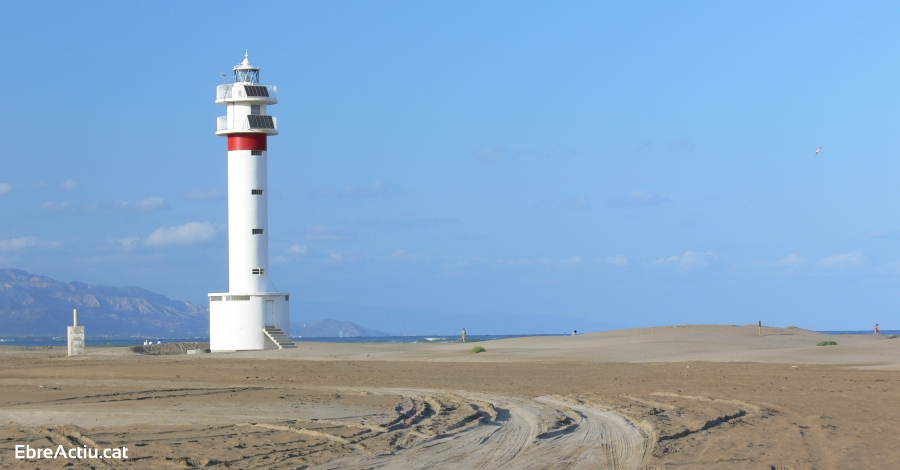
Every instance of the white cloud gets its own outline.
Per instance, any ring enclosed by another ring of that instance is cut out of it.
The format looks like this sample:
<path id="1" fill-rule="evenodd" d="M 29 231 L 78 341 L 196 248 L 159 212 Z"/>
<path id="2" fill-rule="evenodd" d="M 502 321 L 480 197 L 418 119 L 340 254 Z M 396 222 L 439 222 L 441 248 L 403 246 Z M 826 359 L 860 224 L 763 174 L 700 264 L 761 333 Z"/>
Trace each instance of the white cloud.
<path id="1" fill-rule="evenodd" d="M 11 184 L 7 183 L 0 183 L 0 194 L 3 194 L 11 192 L 13 188 Z"/>
<path id="2" fill-rule="evenodd" d="M 821 260 L 815 265 L 821 267 L 846 267 L 860 265 L 864 259 L 862 252 L 854 251 L 848 253 L 835 255 Z"/>
<path id="3" fill-rule="evenodd" d="M 786 266 L 795 266 L 803 264 L 807 261 L 806 259 L 801 257 L 796 253 L 793 253 L 788 256 L 782 259 L 777 261 L 778 264 Z"/>
<path id="4" fill-rule="evenodd" d="M 628 260 L 625 256 L 620 254 L 613 257 L 606 258 L 606 262 L 620 267 L 628 266 Z"/>
<path id="5" fill-rule="evenodd" d="M 73 180 L 69 179 L 68 179 L 60 185 L 60 188 L 67 190 L 74 190 L 78 188 L 78 186 Z"/>
<path id="6" fill-rule="evenodd" d="M 223 198 L 223 194 L 219 191 L 215 189 L 193 189 L 181 195 L 182 198 L 188 200 L 212 200 L 219 199 Z"/>
<path id="7" fill-rule="evenodd" d="M 420 218 L 408 214 L 394 217 L 374 218 L 358 223 L 357 227 L 367 231 L 375 231 L 394 232 L 425 228 L 432 228 L 441 226 L 445 224 L 453 222 L 451 219 L 429 218 Z M 354 235 L 353 233 L 346 233 L 348 237 Z"/>
<path id="8" fill-rule="evenodd" d="M 323 225 L 318 225 L 314 226 L 307 227 L 307 235 L 306 237 L 307 241 L 317 242 L 326 241 L 343 241 L 349 239 L 350 235 L 341 231 L 336 228 Z"/>
<path id="9" fill-rule="evenodd" d="M 671 142 L 670 149 L 674 151 L 690 151 L 694 149 L 696 145 L 692 140 L 688 139 L 682 139 L 676 142 Z"/>
<path id="10" fill-rule="evenodd" d="M 216 227 L 212 224 L 208 222 L 191 222 L 180 226 L 166 227 L 159 228 L 149 235 L 143 242 L 145 245 L 152 246 L 187 245 L 199 244 L 210 240 L 216 235 Z"/>
<path id="11" fill-rule="evenodd" d="M 76 207 L 71 204 L 67 201 L 47 201 L 40 206 L 42 210 L 51 211 L 71 211 L 75 213 L 83 215 L 102 214 L 109 214 L 119 212 L 150 212 L 166 208 L 167 206 L 162 198 L 158 197 L 151 197 L 135 201 L 128 201 L 118 200 L 113 203 L 83 203 Z"/>
<path id="12" fill-rule="evenodd" d="M 419 260 L 424 258 L 424 254 L 415 253 L 411 253 L 407 251 L 403 250 L 397 250 L 391 254 L 391 258 L 398 260 L 409 261 Z"/>
<path id="13" fill-rule="evenodd" d="M 40 206 L 42 210 L 55 211 L 61 211 L 66 210 L 70 207 L 70 203 L 67 201 L 58 202 L 52 201 L 47 201 Z"/>
<path id="14" fill-rule="evenodd" d="M 514 152 L 498 147 L 486 147 L 474 153 L 477 159 L 484 161 L 498 161 L 498 160 L 514 158 L 518 156 L 518 152 Z"/>
<path id="15" fill-rule="evenodd" d="M 332 197 L 351 199 L 370 199 L 391 196 L 398 192 L 398 188 L 396 184 L 376 180 L 373 184 L 358 186 L 347 185 L 337 188 L 330 186 L 325 186 L 306 195 L 310 199 L 316 199 Z"/>
<path id="16" fill-rule="evenodd" d="M 0 251 L 9 252 L 20 251 L 32 248 L 52 249 L 60 247 L 62 242 L 56 241 L 43 241 L 36 237 L 31 236 L 27 237 L 4 240 L 0 240 Z"/>
<path id="17" fill-rule="evenodd" d="M 684 268 L 705 267 L 709 265 L 711 261 L 715 260 L 718 257 L 712 252 L 699 253 L 691 251 L 687 251 L 684 255 L 680 256 L 676 255 L 666 258 L 662 258 L 655 261 L 654 264 L 663 265 L 677 265 Z"/>
<path id="18" fill-rule="evenodd" d="M 321 250 L 303 245 L 297 244 L 291 246 L 281 255 L 277 255 L 272 258 L 273 261 L 279 263 L 290 263 L 305 262 L 324 263 L 324 265 L 333 266 L 355 262 L 361 259 L 369 258 L 369 255 L 357 255 L 349 251 L 339 251 Z"/>
<path id="19" fill-rule="evenodd" d="M 589 209 L 593 206 L 590 201 L 585 195 L 579 195 L 566 201 L 566 205 L 572 208 L 577 209 Z"/>
<path id="20" fill-rule="evenodd" d="M 115 201 L 116 207 L 122 210 L 141 212 L 151 212 L 165 207 L 165 203 L 161 197 L 150 197 L 137 201 Z"/>
<path id="21" fill-rule="evenodd" d="M 570 258 L 563 259 L 557 260 L 552 260 L 553 263 L 566 266 L 572 266 L 576 265 L 581 264 L 582 260 L 581 255 L 577 255 Z"/>
<path id="22" fill-rule="evenodd" d="M 630 194 L 614 199 L 612 202 L 617 205 L 630 207 L 653 206 L 669 202 L 669 199 L 660 197 L 660 196 L 644 191 L 635 191 Z"/>
<path id="23" fill-rule="evenodd" d="M 511 259 L 507 261 L 501 260 L 496 260 L 497 263 L 503 264 L 507 264 L 515 266 L 533 266 L 537 265 L 570 267 L 578 265 L 582 263 L 582 258 L 580 255 L 576 255 L 569 258 L 548 258 L 526 259 Z"/>
<path id="24" fill-rule="evenodd" d="M 125 238 L 118 240 L 118 241 L 124 249 L 128 250 L 132 249 L 140 243 L 141 239 L 138 237 L 128 237 L 130 238 Z"/>

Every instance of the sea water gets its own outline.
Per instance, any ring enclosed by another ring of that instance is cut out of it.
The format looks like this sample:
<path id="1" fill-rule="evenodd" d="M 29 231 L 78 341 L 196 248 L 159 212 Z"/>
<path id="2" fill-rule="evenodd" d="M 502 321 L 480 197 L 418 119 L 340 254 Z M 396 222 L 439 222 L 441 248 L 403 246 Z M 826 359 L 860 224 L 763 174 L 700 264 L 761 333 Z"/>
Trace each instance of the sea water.
<path id="1" fill-rule="evenodd" d="M 291 337 L 294 342 L 324 342 L 349 343 L 462 343 L 461 336 L 427 335 L 420 336 L 394 336 L 372 337 Z M 141 345 L 149 338 L 155 345 L 159 340 L 163 343 L 182 342 L 209 342 L 209 337 L 199 336 L 195 337 L 175 338 L 148 337 L 134 338 L 119 338 L 111 337 L 91 338 L 89 335 L 86 339 L 86 347 L 127 347 Z M 0 339 L 0 346 L 38 347 L 57 346 L 67 346 L 67 339 L 61 336 L 53 337 L 29 337 L 8 336 Z M 560 335 L 467 335 L 467 342 L 475 342 L 499 339 L 540 336 L 562 336 Z"/>
<path id="2" fill-rule="evenodd" d="M 0 338 L 0 346 L 38 347 L 59 346 L 67 346 L 67 339 L 64 337 L 22 337 L 8 336 L 10 337 Z M 117 338 L 113 337 L 109 338 L 92 338 L 88 335 L 85 340 L 86 347 L 127 347 L 139 345 L 143 345 L 148 338 Z M 152 341 L 155 345 L 160 339 L 163 343 L 178 342 L 209 342 L 209 337 L 176 338 L 168 339 L 152 337 Z"/>
<path id="3" fill-rule="evenodd" d="M 822 333 L 834 335 L 863 334 L 867 334 L 872 335 L 874 332 L 874 328 L 871 330 L 858 330 L 836 331 L 819 331 L 819 333 Z M 878 334 L 885 335 L 900 335 L 900 330 L 880 330 Z"/>
<path id="4" fill-rule="evenodd" d="M 391 336 L 369 337 L 291 337 L 294 342 L 371 343 L 462 343 L 461 337 L 448 335 L 423 335 L 419 336 Z M 158 340 L 164 343 L 179 342 L 209 342 L 209 338 L 204 336 L 163 338 L 159 337 L 126 338 L 104 337 L 93 337 L 87 336 L 86 341 L 86 347 L 129 347 L 143 344 L 145 340 L 149 339 L 155 344 Z M 0 346 L 40 347 L 53 346 L 67 346 L 67 339 L 61 336 L 49 337 L 30 337 L 9 336 L 0 338 Z M 476 342 L 500 339 L 541 336 L 568 336 L 568 334 L 535 334 L 531 335 L 467 335 L 467 342 Z M 845 331 L 819 331 L 819 333 L 835 335 L 858 334 L 873 334 L 873 330 L 847 330 Z M 900 335 L 900 330 L 880 330 L 881 335 Z"/>
<path id="5" fill-rule="evenodd" d="M 317 338 L 307 337 L 291 337 L 294 342 L 329 342 L 352 343 L 458 343 L 462 343 L 461 336 L 424 335 L 422 336 L 395 336 L 373 337 L 346 337 L 342 338 L 334 337 Z M 475 342 L 500 339 L 542 336 L 563 336 L 558 334 L 536 334 L 532 335 L 467 335 L 466 342 Z"/>

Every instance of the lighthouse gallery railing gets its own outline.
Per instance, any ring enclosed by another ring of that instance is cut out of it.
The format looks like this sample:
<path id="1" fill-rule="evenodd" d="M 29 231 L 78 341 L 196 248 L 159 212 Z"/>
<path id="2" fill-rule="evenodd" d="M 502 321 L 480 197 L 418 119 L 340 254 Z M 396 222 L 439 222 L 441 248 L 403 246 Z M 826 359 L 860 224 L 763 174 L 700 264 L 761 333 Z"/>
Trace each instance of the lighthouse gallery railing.
<path id="1" fill-rule="evenodd" d="M 236 119 L 235 123 L 229 123 L 229 116 L 217 117 L 217 131 L 240 130 L 272 129 L 278 131 L 277 121 L 277 117 L 271 116 L 250 116 Z"/>
<path id="2" fill-rule="evenodd" d="M 221 85 L 218 85 L 216 92 L 217 96 L 216 99 L 219 100 L 235 98 L 247 98 L 251 99 L 255 98 L 259 98 L 264 101 L 275 100 L 277 101 L 277 86 L 259 85 L 252 85 L 254 86 L 265 87 L 268 95 L 267 97 L 253 96 L 248 96 L 244 91 L 242 87 L 238 87 L 236 92 L 237 94 L 235 97 L 235 86 L 231 84 L 225 84 Z"/>

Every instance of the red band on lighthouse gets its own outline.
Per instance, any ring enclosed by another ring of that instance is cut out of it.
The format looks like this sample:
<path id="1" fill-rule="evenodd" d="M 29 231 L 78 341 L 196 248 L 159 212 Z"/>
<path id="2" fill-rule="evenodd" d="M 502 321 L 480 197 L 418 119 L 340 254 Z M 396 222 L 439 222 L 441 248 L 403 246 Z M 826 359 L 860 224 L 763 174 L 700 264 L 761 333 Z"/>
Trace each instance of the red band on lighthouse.
<path id="1" fill-rule="evenodd" d="M 267 135 L 254 133 L 252 134 L 233 134 L 228 136 L 228 150 L 259 150 L 263 151 L 267 150 Z"/>

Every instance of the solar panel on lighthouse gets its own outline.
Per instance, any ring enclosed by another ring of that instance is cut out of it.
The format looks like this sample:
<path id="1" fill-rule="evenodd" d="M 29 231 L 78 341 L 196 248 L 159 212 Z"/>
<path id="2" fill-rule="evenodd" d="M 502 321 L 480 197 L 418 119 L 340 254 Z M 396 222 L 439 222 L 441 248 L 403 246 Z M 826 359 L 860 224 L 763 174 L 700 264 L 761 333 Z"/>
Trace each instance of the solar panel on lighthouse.
<path id="1" fill-rule="evenodd" d="M 272 116 L 264 115 L 248 115 L 247 118 L 251 129 L 275 129 L 274 121 Z"/>
<path id="2" fill-rule="evenodd" d="M 259 86 L 245 85 L 244 87 L 247 97 L 268 97 L 270 96 L 268 92 L 267 87 L 263 86 Z"/>

